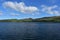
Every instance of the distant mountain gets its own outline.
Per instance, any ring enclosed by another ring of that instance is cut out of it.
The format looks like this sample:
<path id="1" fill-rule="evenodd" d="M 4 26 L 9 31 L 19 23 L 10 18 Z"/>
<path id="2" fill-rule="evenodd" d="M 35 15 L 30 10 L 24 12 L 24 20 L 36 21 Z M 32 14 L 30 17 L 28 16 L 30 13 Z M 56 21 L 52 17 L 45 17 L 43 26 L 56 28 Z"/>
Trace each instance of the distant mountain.
<path id="1" fill-rule="evenodd" d="M 14 19 L 10 19 L 4 20 L 0 20 L 0 22 L 60 22 L 60 16 L 55 16 L 53 17 L 46 17 L 33 19 L 32 18 L 20 19 L 21 20 Z"/>

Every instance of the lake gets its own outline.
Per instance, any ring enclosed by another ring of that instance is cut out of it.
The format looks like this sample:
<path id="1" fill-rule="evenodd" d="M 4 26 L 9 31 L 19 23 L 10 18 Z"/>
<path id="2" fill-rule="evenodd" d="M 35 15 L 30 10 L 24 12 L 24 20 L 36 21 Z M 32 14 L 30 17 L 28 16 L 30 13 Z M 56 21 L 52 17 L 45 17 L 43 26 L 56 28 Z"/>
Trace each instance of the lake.
<path id="1" fill-rule="evenodd" d="M 0 22 L 0 40 L 60 40 L 60 23 L 51 23 L 37 22 L 19 22 L 21 23 L 17 22 Z"/>

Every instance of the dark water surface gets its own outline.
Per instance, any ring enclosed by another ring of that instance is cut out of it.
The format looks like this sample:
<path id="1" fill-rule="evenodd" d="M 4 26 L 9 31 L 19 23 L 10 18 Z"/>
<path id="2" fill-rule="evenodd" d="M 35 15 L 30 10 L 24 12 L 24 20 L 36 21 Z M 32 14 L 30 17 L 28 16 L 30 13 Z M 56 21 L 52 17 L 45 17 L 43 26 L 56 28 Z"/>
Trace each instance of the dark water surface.
<path id="1" fill-rule="evenodd" d="M 60 40 L 60 23 L 47 23 L 33 22 L 20 22 L 22 23 L 14 22 L 0 22 L 0 40 Z"/>

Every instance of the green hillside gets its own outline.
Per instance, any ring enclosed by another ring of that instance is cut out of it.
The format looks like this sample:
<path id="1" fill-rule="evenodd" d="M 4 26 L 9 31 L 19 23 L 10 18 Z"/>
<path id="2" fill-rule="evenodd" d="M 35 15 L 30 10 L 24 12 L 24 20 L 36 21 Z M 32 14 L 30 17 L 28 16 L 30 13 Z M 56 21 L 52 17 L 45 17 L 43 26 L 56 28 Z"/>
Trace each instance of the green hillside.
<path id="1" fill-rule="evenodd" d="M 18 20 L 16 19 L 12 19 L 0 20 L 0 22 L 60 22 L 60 16 L 56 16 L 52 17 L 46 17 L 33 19 L 32 18 L 22 19 Z"/>
<path id="2" fill-rule="evenodd" d="M 46 17 L 35 19 L 35 21 L 42 22 L 60 22 L 60 16 L 55 16 L 53 17 Z"/>

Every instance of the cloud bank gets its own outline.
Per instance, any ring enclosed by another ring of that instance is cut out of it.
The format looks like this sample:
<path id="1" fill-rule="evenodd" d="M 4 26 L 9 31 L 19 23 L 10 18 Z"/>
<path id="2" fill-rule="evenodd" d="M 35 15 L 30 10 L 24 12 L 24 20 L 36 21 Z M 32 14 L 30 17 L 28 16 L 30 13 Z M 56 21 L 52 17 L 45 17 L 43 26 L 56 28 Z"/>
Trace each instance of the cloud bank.
<path id="1" fill-rule="evenodd" d="M 41 9 L 39 9 L 35 6 L 28 6 L 23 2 L 18 2 L 20 3 L 15 2 L 7 1 L 9 2 L 4 2 L 3 5 L 4 7 L 13 9 L 19 12 L 23 13 L 36 13 L 34 12 L 38 13 L 38 12 L 41 13 L 41 12 L 49 14 L 54 15 L 55 14 L 56 15 L 60 15 L 60 7 L 57 5 L 48 6 L 44 5 L 40 5 Z M 13 14 L 11 15 L 16 15 L 14 14 Z M 35 14 L 33 14 L 33 15 L 34 15 Z M 39 11 L 40 11 L 40 12 L 39 12 Z"/>
<path id="2" fill-rule="evenodd" d="M 10 2 L 5 2 L 4 1 L 3 6 L 7 8 L 11 8 L 17 11 L 24 13 L 33 13 L 39 11 L 39 9 L 37 7 L 33 6 L 25 6 L 27 5 L 23 2 L 18 3 L 16 2 L 12 2 L 8 1 Z"/>
<path id="3" fill-rule="evenodd" d="M 41 11 L 49 14 L 53 14 L 60 15 L 60 7 L 56 5 L 50 6 L 43 5 L 40 7 L 42 7 Z"/>

